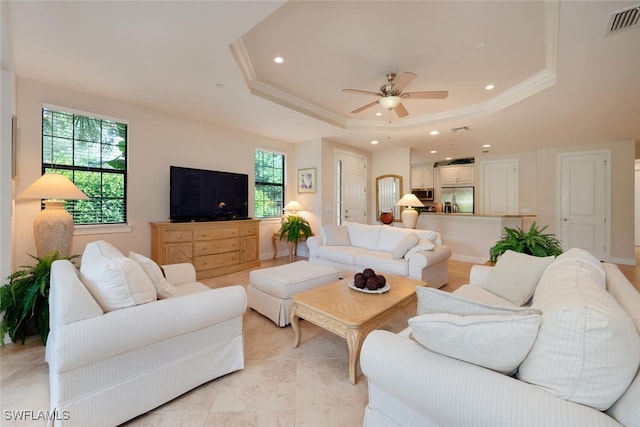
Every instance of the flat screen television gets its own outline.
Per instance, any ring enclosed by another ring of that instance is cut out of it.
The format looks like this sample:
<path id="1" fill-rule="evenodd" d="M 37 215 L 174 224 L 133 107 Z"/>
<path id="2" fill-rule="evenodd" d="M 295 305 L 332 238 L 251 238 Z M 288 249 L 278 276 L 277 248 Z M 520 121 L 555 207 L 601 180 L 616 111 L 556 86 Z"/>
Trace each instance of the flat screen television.
<path id="1" fill-rule="evenodd" d="M 175 166 L 170 166 L 170 220 L 176 222 L 230 220 L 249 219 L 248 214 L 248 175 L 236 173 L 198 169 Z"/>

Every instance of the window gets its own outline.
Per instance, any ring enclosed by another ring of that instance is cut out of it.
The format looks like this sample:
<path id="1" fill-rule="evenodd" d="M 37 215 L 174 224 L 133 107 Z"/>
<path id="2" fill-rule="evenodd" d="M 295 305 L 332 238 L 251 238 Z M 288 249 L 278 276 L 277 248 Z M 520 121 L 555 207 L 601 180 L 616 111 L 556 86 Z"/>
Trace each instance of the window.
<path id="1" fill-rule="evenodd" d="M 259 218 L 278 217 L 282 214 L 282 210 L 284 206 L 284 170 L 285 158 L 284 154 L 260 150 L 255 150 L 255 217 Z"/>
<path id="2" fill-rule="evenodd" d="M 54 108 L 44 107 L 42 111 L 42 172 L 56 172 L 66 176 L 79 187 L 90 199 L 86 200 L 68 201 L 66 207 L 76 224 L 121 224 L 127 222 L 126 190 L 127 180 L 127 124 L 111 120 L 91 116 L 76 112 L 62 111 Z"/>

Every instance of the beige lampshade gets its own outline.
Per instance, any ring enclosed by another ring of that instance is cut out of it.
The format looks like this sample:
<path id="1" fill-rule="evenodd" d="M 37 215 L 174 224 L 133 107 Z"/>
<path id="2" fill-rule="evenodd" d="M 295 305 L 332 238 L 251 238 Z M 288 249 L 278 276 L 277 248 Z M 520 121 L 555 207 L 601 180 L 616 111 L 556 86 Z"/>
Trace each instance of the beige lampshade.
<path id="1" fill-rule="evenodd" d="M 61 174 L 49 173 L 43 175 L 18 195 L 16 199 L 20 200 L 35 199 L 45 199 L 45 209 L 38 214 L 34 220 L 33 229 L 38 257 L 42 257 L 54 251 L 58 252 L 61 257 L 66 257 L 70 255 L 74 224 L 72 216 L 64 209 L 65 200 L 85 200 L 90 199 L 67 178 Z"/>
<path id="2" fill-rule="evenodd" d="M 410 207 L 424 207 L 424 204 L 413 194 L 408 193 L 410 194 L 406 194 L 395 204 L 399 206 Z"/>
<path id="3" fill-rule="evenodd" d="M 298 211 L 304 210 L 300 203 L 294 200 L 292 200 L 284 207 L 284 211 L 287 212 L 291 212 L 295 213 Z"/>
<path id="4" fill-rule="evenodd" d="M 55 173 L 48 173 L 43 175 L 35 181 L 19 194 L 16 196 L 16 200 L 39 199 L 74 200 L 88 200 L 89 198 L 76 186 L 68 178 L 63 175 Z"/>

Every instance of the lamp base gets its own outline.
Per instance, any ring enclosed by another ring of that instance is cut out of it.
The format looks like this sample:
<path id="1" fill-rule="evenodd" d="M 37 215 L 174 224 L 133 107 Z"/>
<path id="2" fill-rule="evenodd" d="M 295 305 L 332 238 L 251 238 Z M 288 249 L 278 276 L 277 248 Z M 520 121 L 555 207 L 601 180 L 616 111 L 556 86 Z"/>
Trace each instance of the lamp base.
<path id="1" fill-rule="evenodd" d="M 402 211 L 401 216 L 404 228 L 415 229 L 417 222 L 419 213 L 414 208 L 408 207 Z"/>
<path id="2" fill-rule="evenodd" d="M 74 227 L 73 217 L 64 209 L 65 201 L 45 201 L 45 208 L 34 220 L 33 227 L 34 235 L 38 257 L 42 257 L 54 251 L 58 251 L 60 257 L 69 257 L 71 250 L 71 244 Z"/>

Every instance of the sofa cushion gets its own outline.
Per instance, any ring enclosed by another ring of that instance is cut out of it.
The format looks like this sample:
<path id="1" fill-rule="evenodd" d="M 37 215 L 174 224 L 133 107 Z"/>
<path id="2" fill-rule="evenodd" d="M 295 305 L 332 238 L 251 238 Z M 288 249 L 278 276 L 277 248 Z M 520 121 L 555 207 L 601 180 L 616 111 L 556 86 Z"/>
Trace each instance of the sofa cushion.
<path id="1" fill-rule="evenodd" d="M 417 316 L 408 320 L 412 333 L 412 338 L 429 350 L 454 358 L 506 374 L 513 374 L 529 351 L 536 337 L 542 317 L 538 314 L 523 315 L 488 314 L 474 315 L 461 315 L 445 313 L 436 313 Z"/>
<path id="2" fill-rule="evenodd" d="M 321 228 L 321 233 L 323 240 L 323 245 L 334 246 L 351 246 L 351 242 L 349 238 L 349 233 L 347 227 L 345 226 L 326 225 Z"/>
<path id="3" fill-rule="evenodd" d="M 354 265 L 356 255 L 368 252 L 367 249 L 350 246 L 326 246 L 324 245 L 317 248 L 317 256 L 322 259 L 338 263 L 350 265 Z"/>
<path id="4" fill-rule="evenodd" d="M 154 261 L 140 254 L 134 252 L 130 252 L 129 257 L 140 265 L 145 272 L 147 276 L 155 287 L 158 299 L 163 299 L 178 296 L 179 293 L 176 287 L 167 281 L 159 265 Z"/>
<path id="5" fill-rule="evenodd" d="M 543 319 L 538 336 L 529 354 L 520 367 L 518 376 L 521 380 L 538 385 L 556 396 L 601 410 L 607 409 L 622 395 L 632 381 L 640 363 L 640 338 L 634 324 L 628 315 L 602 286 L 600 273 L 590 266 L 586 267 L 581 253 L 575 258 L 572 265 L 568 263 L 571 253 L 557 263 L 552 263 L 541 278 L 533 298 L 532 307 L 542 310 Z"/>
<path id="6" fill-rule="evenodd" d="M 356 270 L 361 270 L 365 268 L 371 268 L 380 273 L 388 273 L 403 276 L 408 276 L 409 272 L 409 263 L 402 258 L 398 259 L 394 259 L 392 253 L 379 251 L 361 251 L 354 256 L 354 263 Z"/>
<path id="7" fill-rule="evenodd" d="M 348 230 L 351 243 L 352 246 L 364 248 L 371 250 L 375 250 L 377 246 L 379 233 L 382 227 L 378 226 L 356 223 L 347 223 L 346 225 Z"/>
<path id="8" fill-rule="evenodd" d="M 435 245 L 428 239 L 419 239 L 418 244 L 409 249 L 404 255 L 404 258 L 408 260 L 412 255 L 418 252 L 423 251 L 431 251 L 435 249 Z"/>
<path id="9" fill-rule="evenodd" d="M 399 228 L 387 225 L 383 225 L 381 226 L 377 226 L 380 230 L 379 231 L 377 243 L 374 249 L 379 251 L 392 252 L 398 243 L 404 238 L 409 235 L 414 235 L 413 230 Z M 415 241 L 417 244 L 417 239 Z"/>
<path id="10" fill-rule="evenodd" d="M 483 286 L 487 290 L 497 295 L 510 301 L 514 304 L 519 306 L 525 304 L 531 299 L 539 279 L 544 271 L 554 259 L 554 256 L 544 257 L 537 257 L 525 254 L 507 250 L 498 260 Z"/>
<path id="11" fill-rule="evenodd" d="M 98 241 L 87 244 L 83 253 L 80 272 L 85 285 L 105 312 L 128 307 L 153 301 L 157 299 L 155 287 L 142 268 L 137 262 L 122 255 L 116 248 L 104 241 Z"/>
<path id="12" fill-rule="evenodd" d="M 536 337 L 541 320 L 541 312 L 535 309 L 514 307 L 494 306 L 468 299 L 446 292 L 430 288 L 417 288 L 418 304 L 417 316 L 409 320 L 413 339 L 432 351 L 507 374 L 512 374 L 526 356 Z"/>
<path id="13" fill-rule="evenodd" d="M 416 290 L 418 300 L 417 311 L 417 315 L 437 313 L 448 313 L 460 315 L 481 315 L 485 314 L 500 315 L 520 315 L 543 314 L 540 310 L 527 307 L 522 307 L 499 305 L 484 302 L 473 299 L 454 293 L 447 292 L 432 288 L 424 287 L 418 287 Z M 464 285 L 466 287 L 471 285 Z"/>

